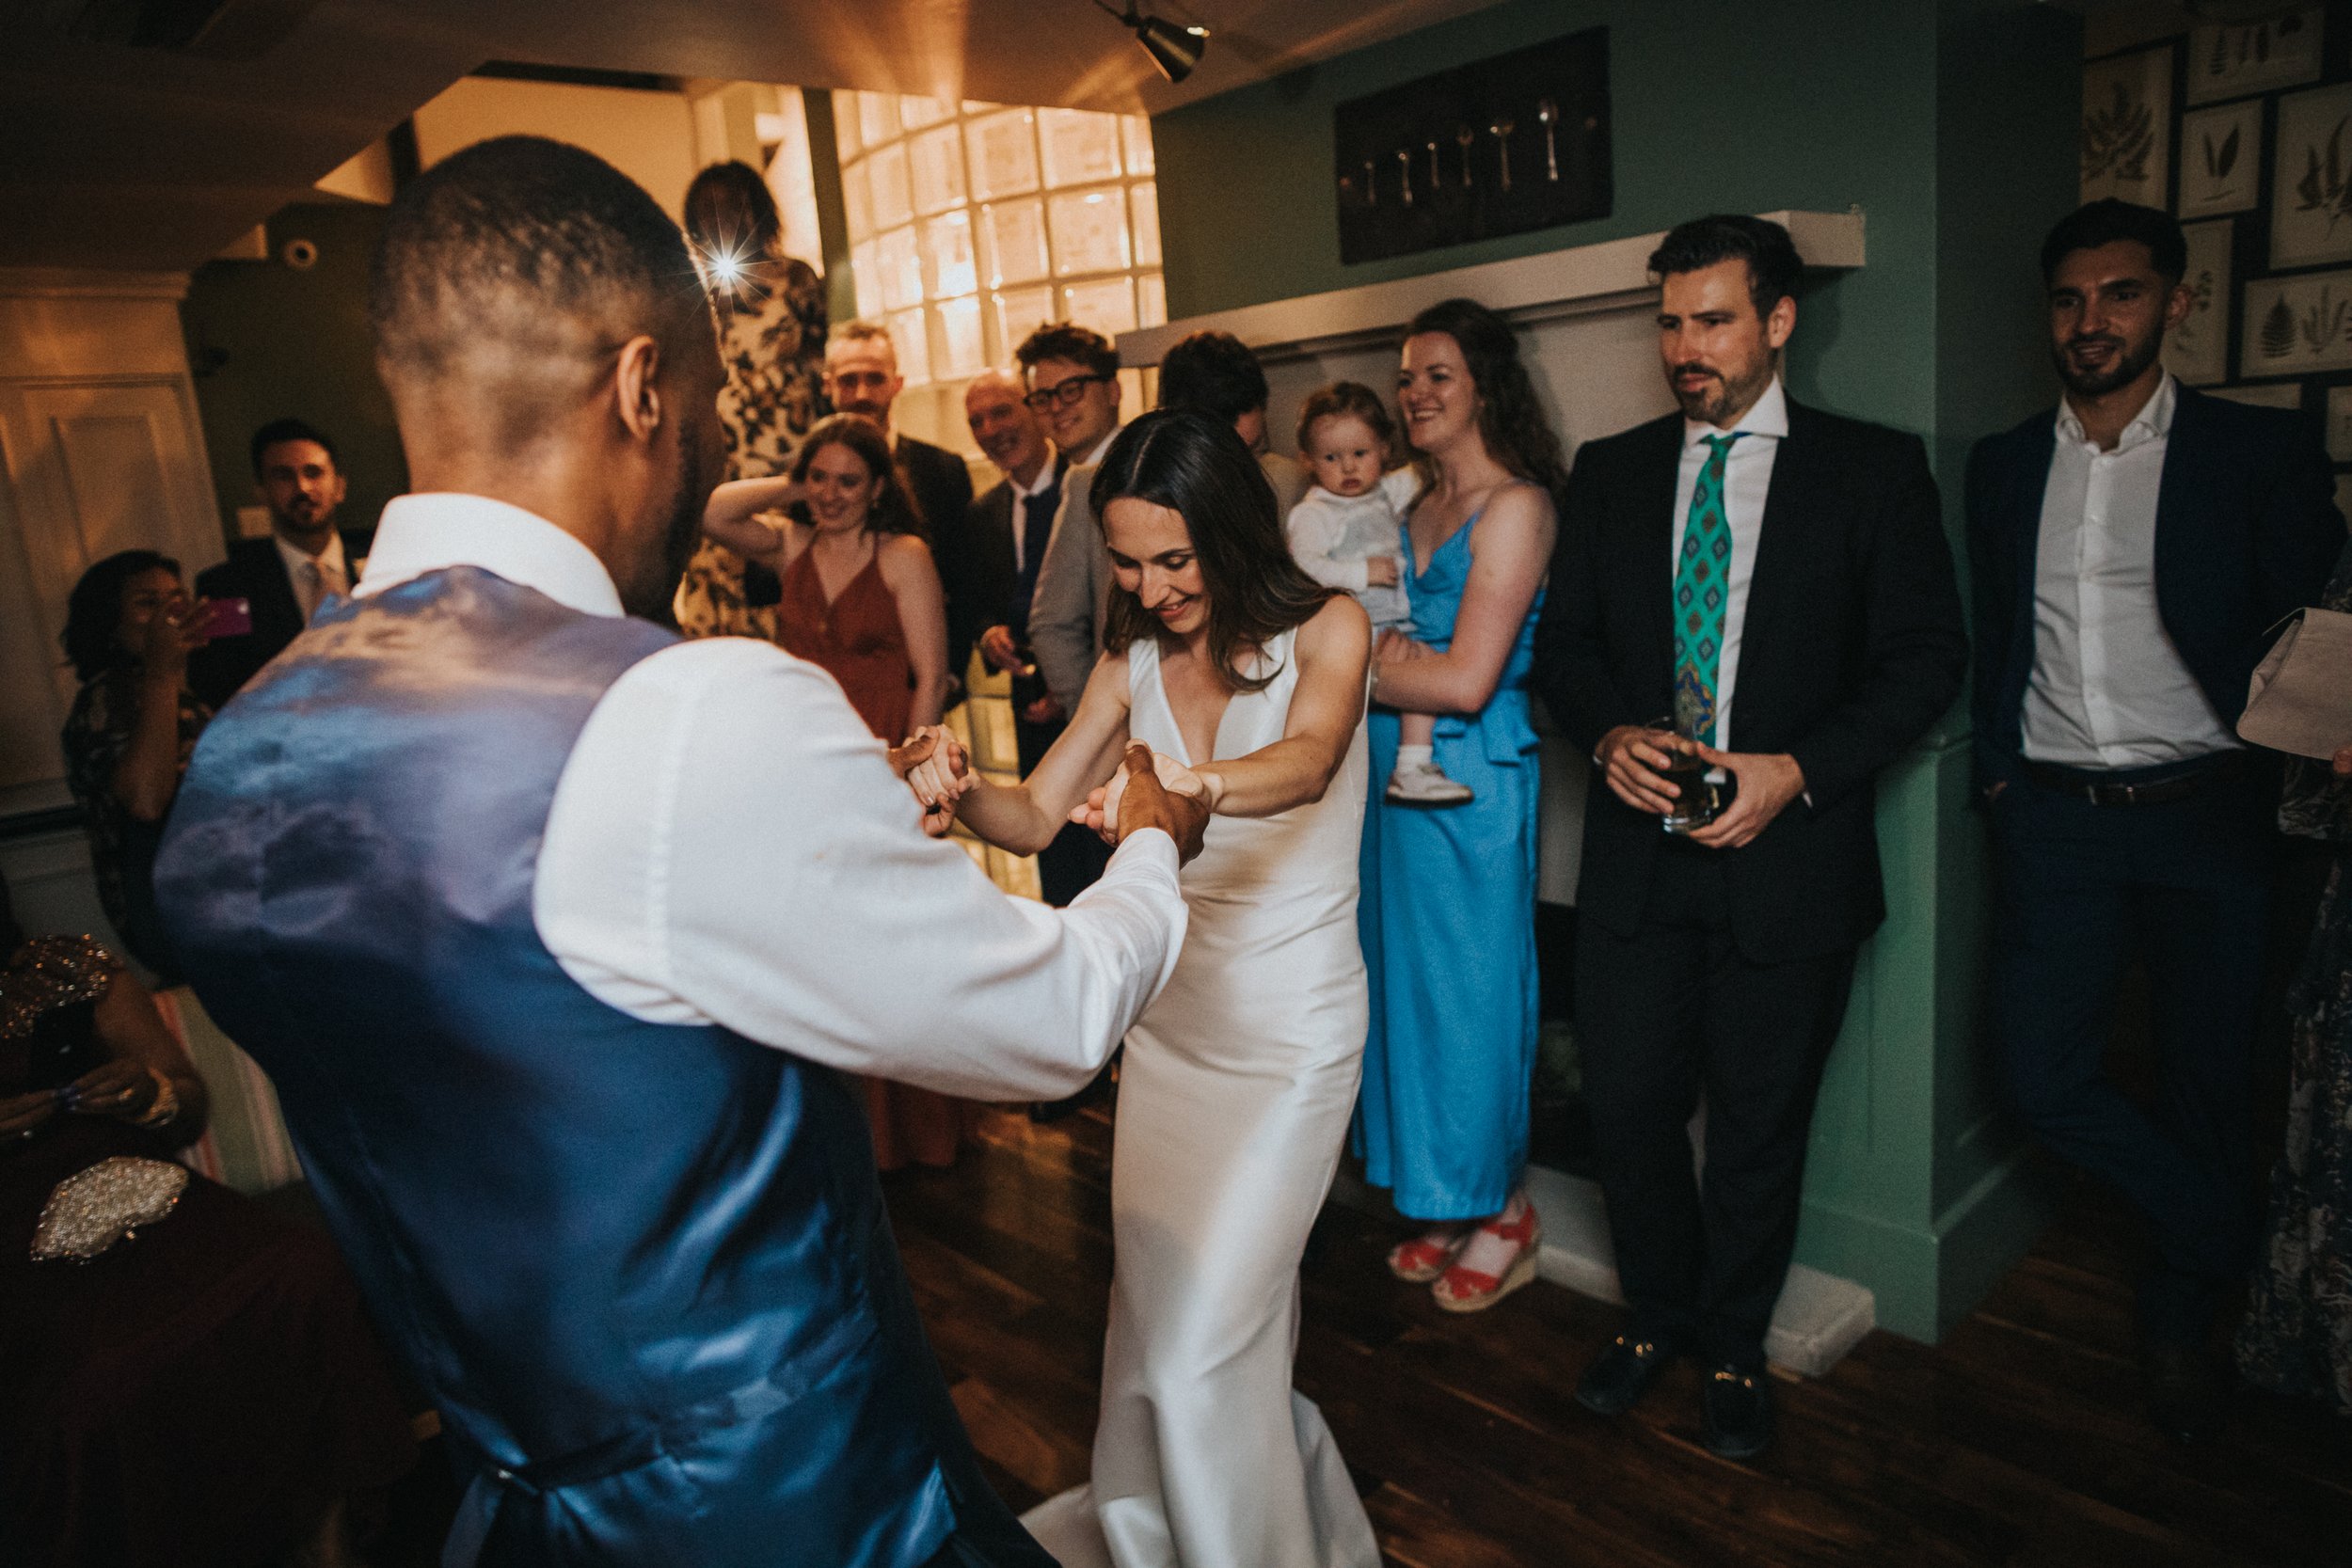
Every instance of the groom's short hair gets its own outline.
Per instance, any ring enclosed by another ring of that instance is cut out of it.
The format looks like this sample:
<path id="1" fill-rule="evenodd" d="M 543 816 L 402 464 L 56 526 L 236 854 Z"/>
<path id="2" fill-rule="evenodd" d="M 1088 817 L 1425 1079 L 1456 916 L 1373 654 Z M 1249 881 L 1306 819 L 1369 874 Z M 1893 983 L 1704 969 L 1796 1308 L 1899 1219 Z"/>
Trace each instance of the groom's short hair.
<path id="1" fill-rule="evenodd" d="M 637 333 L 665 334 L 708 309 L 680 231 L 646 192 L 611 165 L 582 149 L 542 137 L 511 135 L 478 143 L 442 161 L 405 187 L 391 204 L 373 268 L 369 305 L 379 369 L 389 382 L 446 375 L 487 355 L 559 356 L 609 348 Z"/>

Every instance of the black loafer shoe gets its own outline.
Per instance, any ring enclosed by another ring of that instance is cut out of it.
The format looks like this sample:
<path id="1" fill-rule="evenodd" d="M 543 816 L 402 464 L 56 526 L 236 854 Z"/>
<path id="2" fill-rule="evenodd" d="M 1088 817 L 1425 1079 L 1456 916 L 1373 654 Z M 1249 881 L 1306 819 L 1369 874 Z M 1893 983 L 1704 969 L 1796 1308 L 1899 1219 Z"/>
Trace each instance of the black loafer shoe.
<path id="1" fill-rule="evenodd" d="M 2201 1347 L 2147 1345 L 2142 1352 L 2143 1388 L 2151 1419 L 2169 1440 L 2182 1447 L 2198 1446 L 2213 1437 L 2221 1425 L 2226 1401 L 2226 1380 L 2211 1355 Z"/>
<path id="2" fill-rule="evenodd" d="M 1771 1443 L 1774 1428 L 1773 1401 L 1765 1374 L 1745 1372 L 1727 1365 L 1712 1371 L 1702 1389 L 1703 1437 L 1706 1448 L 1717 1456 L 1737 1461 L 1751 1460 L 1763 1452 Z"/>
<path id="3" fill-rule="evenodd" d="M 1576 1401 L 1585 1408 L 1602 1416 L 1618 1416 L 1638 1402 L 1674 1356 L 1674 1348 L 1660 1342 L 1620 1335 L 1597 1357 L 1582 1375 L 1575 1391 Z"/>

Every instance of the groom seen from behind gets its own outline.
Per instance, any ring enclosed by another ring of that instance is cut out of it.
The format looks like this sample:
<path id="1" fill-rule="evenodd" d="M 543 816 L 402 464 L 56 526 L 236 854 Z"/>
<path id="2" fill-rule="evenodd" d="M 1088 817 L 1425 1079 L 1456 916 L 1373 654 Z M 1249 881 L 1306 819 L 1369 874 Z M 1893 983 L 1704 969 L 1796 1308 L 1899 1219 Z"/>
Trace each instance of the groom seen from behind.
<path id="1" fill-rule="evenodd" d="M 997 1099 L 1063 1094 L 1091 1075 L 1172 969 L 1184 926 L 1176 846 L 1198 851 L 1201 813 L 1138 776 L 1104 879 L 1066 912 L 1004 897 L 956 847 L 924 835 L 884 753 L 823 672 L 750 639 L 682 641 L 660 626 L 720 465 L 713 327 L 678 232 L 642 189 L 585 151 L 514 136 L 461 151 L 407 186 L 389 212 L 371 293 L 377 354 L 419 492 L 392 502 L 354 599 L 328 609 L 222 719 L 194 760 L 157 867 L 159 903 L 208 1009 L 272 1074 L 313 1187 L 374 1311 L 442 1418 L 469 1486 L 446 1563 L 1046 1564 L 985 1483 L 921 1333 L 884 1213 L 861 1110 L 834 1069 L 890 1076 L 951 1094 Z"/>

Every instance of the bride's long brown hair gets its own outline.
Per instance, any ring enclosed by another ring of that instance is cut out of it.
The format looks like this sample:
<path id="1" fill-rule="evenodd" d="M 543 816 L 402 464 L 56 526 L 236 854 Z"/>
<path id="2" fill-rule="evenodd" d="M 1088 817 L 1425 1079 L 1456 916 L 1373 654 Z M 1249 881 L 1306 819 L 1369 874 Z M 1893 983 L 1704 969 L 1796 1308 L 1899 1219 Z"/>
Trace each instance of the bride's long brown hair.
<path id="1" fill-rule="evenodd" d="M 1275 672 L 1250 679 L 1238 668 L 1242 654 L 1311 619 L 1336 591 L 1321 587 L 1297 566 L 1285 538 L 1274 494 L 1254 455 L 1227 423 L 1196 414 L 1163 410 L 1142 416 L 1120 431 L 1098 468 L 1089 496 L 1099 528 L 1115 499 L 1136 499 L 1170 509 L 1184 516 L 1207 598 L 1207 641 L 1214 666 L 1235 692 L 1258 691 L 1270 684 Z M 1182 641 L 1114 580 L 1104 631 L 1105 650 L 1120 654 L 1145 634 L 1170 647 Z"/>

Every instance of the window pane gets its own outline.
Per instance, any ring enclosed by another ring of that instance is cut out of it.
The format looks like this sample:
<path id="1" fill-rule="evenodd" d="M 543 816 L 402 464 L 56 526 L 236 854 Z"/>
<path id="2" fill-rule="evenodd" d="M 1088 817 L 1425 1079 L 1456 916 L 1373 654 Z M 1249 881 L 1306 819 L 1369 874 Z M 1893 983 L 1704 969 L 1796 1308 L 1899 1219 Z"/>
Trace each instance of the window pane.
<path id="1" fill-rule="evenodd" d="M 1164 278 L 1159 273 L 1141 276 L 1136 281 L 1138 296 L 1138 325 L 1147 327 L 1166 325 L 1167 315 Z"/>
<path id="2" fill-rule="evenodd" d="M 967 125 L 972 198 L 984 202 L 1038 190 L 1040 182 L 1033 113 L 1017 107 L 976 120 Z"/>
<path id="3" fill-rule="evenodd" d="M 982 330 L 981 301 L 977 295 L 934 305 L 931 309 L 933 325 L 932 366 L 939 379 L 959 379 L 977 374 L 987 364 Z"/>
<path id="4" fill-rule="evenodd" d="M 910 140 L 910 160 L 915 210 L 930 213 L 962 204 L 965 199 L 963 157 L 960 131 L 952 124 L 927 131 Z"/>
<path id="5" fill-rule="evenodd" d="M 928 332 L 923 311 L 918 308 L 891 315 L 885 324 L 892 339 L 901 374 L 909 385 L 921 385 L 932 379 Z"/>
<path id="6" fill-rule="evenodd" d="M 831 96 L 834 113 L 837 156 L 845 163 L 858 156 L 863 147 L 859 133 L 859 112 L 856 94 L 849 91 L 835 91 Z"/>
<path id="7" fill-rule="evenodd" d="M 961 103 L 962 113 L 967 117 L 976 117 L 986 114 L 999 107 L 996 103 L 966 100 Z"/>
<path id="8" fill-rule="evenodd" d="M 1044 108 L 1038 113 L 1046 183 L 1051 187 L 1060 187 L 1117 177 L 1120 171 L 1118 116 L 1057 108 Z"/>
<path id="9" fill-rule="evenodd" d="M 1056 277 L 1124 269 L 1130 265 L 1129 240 L 1124 203 L 1120 191 L 1116 188 L 1055 195 L 1047 207 Z"/>
<path id="10" fill-rule="evenodd" d="M 853 244 L 870 238 L 873 228 L 866 166 L 863 162 L 845 164 L 842 170 L 844 207 L 850 236 Z"/>
<path id="11" fill-rule="evenodd" d="M 857 95 L 860 139 L 865 147 L 874 148 L 897 135 L 899 130 L 896 96 L 860 91 Z"/>
<path id="12" fill-rule="evenodd" d="M 1160 230 L 1156 203 L 1156 182 L 1145 182 L 1131 185 L 1129 194 L 1136 266 L 1158 266 L 1162 261 Z"/>
<path id="13" fill-rule="evenodd" d="M 982 208 L 982 229 L 987 241 L 989 277 L 992 288 L 1045 279 L 1049 270 L 1042 202 L 1033 198 Z"/>
<path id="14" fill-rule="evenodd" d="M 907 222 L 913 212 L 904 143 L 894 143 L 871 154 L 866 163 L 871 186 L 871 214 L 875 229 L 886 230 Z"/>
<path id="15" fill-rule="evenodd" d="M 923 294 L 923 278 L 914 232 L 911 227 L 885 232 L 878 242 L 878 267 L 881 302 L 884 309 L 897 310 L 920 304 Z"/>
<path id="16" fill-rule="evenodd" d="M 1149 119 L 1142 116 L 1121 116 L 1121 132 L 1127 173 L 1132 176 L 1150 175 L 1155 171 L 1154 154 Z"/>
<path id="17" fill-rule="evenodd" d="M 926 294 L 931 299 L 940 299 L 974 293 L 977 287 L 977 271 L 974 256 L 971 218 L 968 213 L 960 209 L 925 221 L 923 230 Z"/>
<path id="18" fill-rule="evenodd" d="M 898 115 L 904 128 L 913 131 L 936 124 L 953 115 L 956 107 L 952 103 L 926 98 L 903 97 L 898 100 Z"/>
<path id="19" fill-rule="evenodd" d="M 1120 277 L 1067 286 L 1061 291 L 1066 318 L 1112 337 L 1136 328 L 1133 283 L 1126 277 Z"/>
<path id="20" fill-rule="evenodd" d="M 1056 317 L 1054 292 L 1049 286 L 1002 291 L 993 295 L 999 329 L 1007 356 L 1038 326 L 1051 323 Z"/>
<path id="21" fill-rule="evenodd" d="M 874 317 L 882 309 L 882 277 L 878 244 L 869 242 L 852 246 L 851 264 L 857 313 L 860 317 Z"/>

